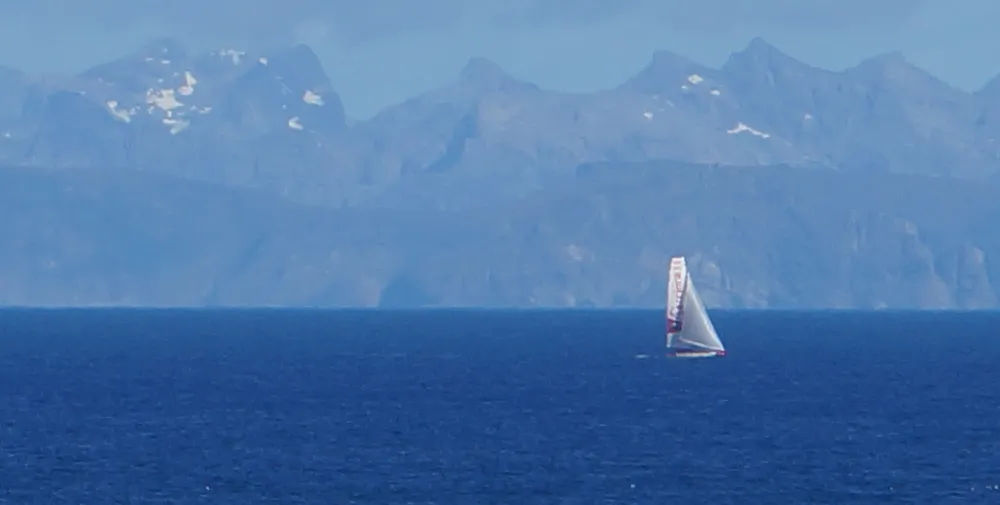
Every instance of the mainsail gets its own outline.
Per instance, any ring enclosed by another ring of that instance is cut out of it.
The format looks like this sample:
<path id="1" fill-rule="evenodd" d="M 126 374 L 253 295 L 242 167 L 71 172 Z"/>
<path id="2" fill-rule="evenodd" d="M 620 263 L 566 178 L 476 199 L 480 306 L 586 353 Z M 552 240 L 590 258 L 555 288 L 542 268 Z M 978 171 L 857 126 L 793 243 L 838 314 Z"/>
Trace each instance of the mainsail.
<path id="1" fill-rule="evenodd" d="M 668 278 L 666 317 L 667 322 L 666 347 L 680 353 L 688 352 L 705 353 L 712 355 L 720 355 L 725 353 L 725 349 L 698 295 L 683 257 L 672 257 L 670 264 Z"/>

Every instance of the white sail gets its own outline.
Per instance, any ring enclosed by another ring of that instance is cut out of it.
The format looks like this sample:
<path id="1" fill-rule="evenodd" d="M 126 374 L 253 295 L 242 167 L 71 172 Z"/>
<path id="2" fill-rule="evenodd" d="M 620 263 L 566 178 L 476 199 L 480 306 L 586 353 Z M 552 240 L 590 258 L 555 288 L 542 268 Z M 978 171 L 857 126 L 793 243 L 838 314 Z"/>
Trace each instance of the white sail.
<path id="1" fill-rule="evenodd" d="M 698 295 L 683 257 L 673 257 L 671 261 L 669 271 L 667 301 L 667 337 L 666 346 L 674 350 L 724 352 L 725 349 Z"/>

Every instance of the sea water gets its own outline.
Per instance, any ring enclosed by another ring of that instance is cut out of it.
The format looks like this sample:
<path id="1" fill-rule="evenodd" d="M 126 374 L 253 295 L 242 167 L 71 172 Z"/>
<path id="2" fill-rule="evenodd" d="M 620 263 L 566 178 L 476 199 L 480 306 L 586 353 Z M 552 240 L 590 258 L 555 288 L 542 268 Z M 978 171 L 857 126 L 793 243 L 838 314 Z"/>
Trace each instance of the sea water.
<path id="1" fill-rule="evenodd" d="M 934 504 L 998 504 L 1000 494 L 1000 313 L 711 312 L 729 356 L 702 360 L 674 360 L 663 358 L 663 311 L 432 311 L 392 312 L 338 311 L 0 310 L 0 502 L 15 504 L 495 504 Z"/>

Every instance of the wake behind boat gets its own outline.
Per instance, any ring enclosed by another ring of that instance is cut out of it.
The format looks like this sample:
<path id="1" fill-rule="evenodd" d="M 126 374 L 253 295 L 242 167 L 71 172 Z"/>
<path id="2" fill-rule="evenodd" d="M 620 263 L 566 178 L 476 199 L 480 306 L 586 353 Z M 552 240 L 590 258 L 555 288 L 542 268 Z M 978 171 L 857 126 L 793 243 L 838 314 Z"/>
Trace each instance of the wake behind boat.
<path id="1" fill-rule="evenodd" d="M 686 265 L 685 257 L 673 257 L 670 262 L 668 277 L 666 317 L 667 328 L 666 337 L 667 356 L 678 358 L 700 358 L 726 356 L 726 351 L 698 295 Z"/>

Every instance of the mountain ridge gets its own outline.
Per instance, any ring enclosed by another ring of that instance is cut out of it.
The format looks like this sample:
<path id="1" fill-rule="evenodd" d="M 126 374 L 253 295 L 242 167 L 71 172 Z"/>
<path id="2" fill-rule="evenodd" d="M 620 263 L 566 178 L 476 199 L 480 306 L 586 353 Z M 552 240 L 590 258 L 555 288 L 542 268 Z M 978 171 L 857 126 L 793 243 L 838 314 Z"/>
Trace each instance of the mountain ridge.
<path id="1" fill-rule="evenodd" d="M 115 167 L 157 171 L 226 185 L 262 188 L 299 202 L 331 206 L 365 206 L 467 208 L 516 199 L 567 176 L 580 163 L 667 159 L 731 165 L 788 164 L 854 171 L 869 170 L 978 178 L 995 175 L 1000 167 L 998 104 L 988 85 L 975 94 L 958 90 L 896 55 L 878 55 L 840 72 L 820 69 L 794 59 L 762 39 L 756 37 L 715 70 L 669 51 L 655 51 L 646 66 L 618 86 L 589 93 L 567 93 L 543 88 L 512 76 L 493 61 L 474 56 L 460 69 L 452 83 L 388 107 L 368 119 L 348 121 L 343 104 L 313 51 L 301 44 L 254 54 L 228 49 L 190 55 L 177 40 L 162 39 L 57 83 L 34 81 L 20 73 L 0 73 L 0 89 L 10 89 L 9 100 L 0 103 L 5 138 L 0 144 L 0 161 L 12 166 Z M 81 131 L 51 136 L 52 123 L 79 123 Z"/>
<path id="2" fill-rule="evenodd" d="M 253 54 L 228 49 L 193 55 L 171 39 L 160 39 L 108 63 L 64 79 L 34 79 L 12 69 L 0 74 L 0 234 L 8 243 L 0 252 L 0 305 L 42 305 L 418 307 L 427 306 L 562 307 L 662 306 L 665 261 L 673 254 L 687 255 L 705 302 L 714 307 L 799 308 L 983 308 L 1000 306 L 1000 245 L 992 230 L 1000 212 L 995 196 L 1000 190 L 1000 98 L 993 83 L 972 94 L 958 90 L 894 54 L 876 56 L 840 72 L 812 68 L 757 38 L 715 70 L 668 51 L 654 52 L 647 65 L 620 85 L 591 93 L 566 93 L 541 88 L 482 58 L 471 58 L 450 83 L 395 105 L 362 122 L 346 117 L 343 103 L 312 50 L 301 44 Z"/>

